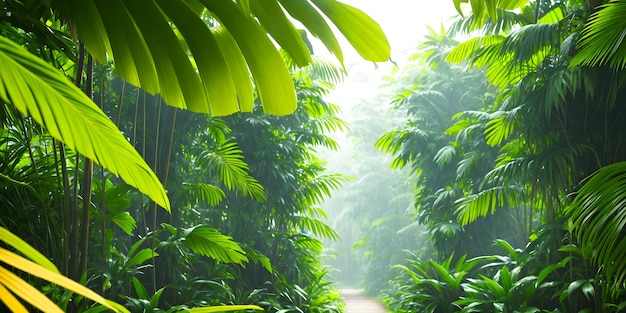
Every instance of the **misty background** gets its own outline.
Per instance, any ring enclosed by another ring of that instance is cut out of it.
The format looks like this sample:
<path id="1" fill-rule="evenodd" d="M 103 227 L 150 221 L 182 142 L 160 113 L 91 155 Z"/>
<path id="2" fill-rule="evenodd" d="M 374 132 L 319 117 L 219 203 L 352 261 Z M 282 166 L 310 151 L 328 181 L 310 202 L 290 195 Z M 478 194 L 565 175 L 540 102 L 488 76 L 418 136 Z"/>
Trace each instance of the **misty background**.
<path id="1" fill-rule="evenodd" d="M 350 125 L 347 131 L 330 135 L 339 143 L 339 151 L 320 149 L 320 158 L 328 161 L 327 172 L 344 174 L 353 178 L 321 205 L 328 215 L 328 222 L 339 234 L 341 238 L 338 242 L 325 242 L 324 262 L 331 270 L 331 275 L 341 288 L 363 288 L 372 295 L 380 292 L 397 273 L 393 265 L 403 263 L 410 252 L 429 249 L 428 235 L 410 214 L 414 212 L 413 195 L 414 182 L 405 170 L 389 169 L 392 157 L 376 149 L 375 142 L 386 132 L 402 126 L 406 118 L 391 110 L 391 102 L 394 96 L 408 86 L 398 85 L 393 78 L 399 69 L 411 63 L 411 57 L 420 52 L 418 46 L 428 33 L 428 27 L 438 30 L 443 25 L 448 27 L 456 13 L 452 1 L 413 1 L 403 0 L 381 1 L 343 1 L 359 8 L 378 22 L 388 38 L 391 46 L 391 61 L 376 64 L 362 60 L 354 50 L 349 48 L 345 52 L 345 66 L 348 76 L 327 97 L 328 101 L 341 107 L 340 116 Z M 315 53 L 332 60 L 332 56 L 320 44 Z M 345 40 L 341 46 L 349 47 Z"/>

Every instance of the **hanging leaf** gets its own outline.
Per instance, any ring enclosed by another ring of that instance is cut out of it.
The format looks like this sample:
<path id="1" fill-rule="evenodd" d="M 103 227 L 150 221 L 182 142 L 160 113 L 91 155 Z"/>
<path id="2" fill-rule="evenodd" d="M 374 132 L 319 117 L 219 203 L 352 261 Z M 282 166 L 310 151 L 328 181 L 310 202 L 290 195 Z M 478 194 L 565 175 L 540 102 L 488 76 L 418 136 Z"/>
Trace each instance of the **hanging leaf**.
<path id="1" fill-rule="evenodd" d="M 375 62 L 384 62 L 389 60 L 390 56 L 390 47 L 387 39 L 379 25 L 362 11 L 346 4 L 333 0 L 311 0 L 315 5 L 330 19 L 356 50 L 364 59 Z"/>
<path id="2" fill-rule="evenodd" d="M 13 105 L 22 113 L 31 116 L 38 123 L 44 126 L 53 137 L 63 142 L 69 147 L 107 169 L 147 195 L 158 204 L 169 211 L 169 202 L 166 193 L 159 180 L 143 159 L 106 115 L 79 89 L 70 82 L 62 73 L 4 37 L 0 37 L 0 100 Z"/>
<path id="3" fill-rule="evenodd" d="M 34 260 L 39 263 L 34 262 L 3 248 L 0 248 L 0 262 L 4 263 L 16 269 L 26 273 L 43 279 L 81 295 L 98 303 L 114 311 L 123 312 L 130 312 L 122 306 L 114 302 L 105 299 L 84 286 L 60 274 L 57 268 L 47 260 L 42 260 L 42 255 L 29 245 L 14 235 L 4 228 L 0 226 L 0 237 L 8 245 L 15 248 L 26 256 Z M 43 312 L 63 312 L 44 295 L 36 289 L 16 275 L 4 268 L 0 266 L 0 293 L 2 301 L 12 310 L 17 312 L 24 308 L 13 295 L 23 299 Z"/>
<path id="4" fill-rule="evenodd" d="M 189 248 L 198 254 L 212 258 L 219 262 L 230 263 L 241 265 L 248 260 L 243 249 L 230 237 L 222 234 L 218 231 L 208 226 L 199 225 L 194 227 L 184 230 L 180 237 L 185 238 L 185 242 Z"/>

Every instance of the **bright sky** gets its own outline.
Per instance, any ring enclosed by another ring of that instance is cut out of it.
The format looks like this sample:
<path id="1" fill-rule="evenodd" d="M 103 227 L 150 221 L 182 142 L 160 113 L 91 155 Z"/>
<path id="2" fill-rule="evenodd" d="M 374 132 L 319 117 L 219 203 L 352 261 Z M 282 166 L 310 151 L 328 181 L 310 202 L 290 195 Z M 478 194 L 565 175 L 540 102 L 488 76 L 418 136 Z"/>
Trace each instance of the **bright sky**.
<path id="1" fill-rule="evenodd" d="M 436 29 L 443 23 L 448 24 L 449 18 L 456 14 L 452 0 L 339 0 L 360 9 L 377 21 L 387 36 L 391 46 L 392 59 L 401 65 L 412 52 L 427 33 L 426 24 Z M 377 89 L 381 82 L 380 77 L 390 74 L 391 63 L 380 64 L 376 67 L 373 63 L 362 60 L 350 45 L 345 40 L 340 42 L 344 51 L 345 64 L 348 71 L 348 77 L 345 82 L 336 89 L 329 98 L 330 101 L 344 107 L 357 103 L 362 99 L 375 97 L 378 93 Z M 337 36 L 342 40 L 342 36 Z"/>
<path id="2" fill-rule="evenodd" d="M 389 39 L 392 49 L 392 59 L 397 60 L 401 60 L 408 49 L 414 48 L 416 44 L 426 33 L 426 25 L 430 25 L 437 29 L 442 22 L 445 23 L 448 18 L 456 13 L 452 0 L 340 0 L 343 2 L 362 10 L 380 24 Z M 357 57 L 356 53 L 350 48 L 345 48 L 347 57 Z M 350 63 L 350 59 L 345 63 Z"/>

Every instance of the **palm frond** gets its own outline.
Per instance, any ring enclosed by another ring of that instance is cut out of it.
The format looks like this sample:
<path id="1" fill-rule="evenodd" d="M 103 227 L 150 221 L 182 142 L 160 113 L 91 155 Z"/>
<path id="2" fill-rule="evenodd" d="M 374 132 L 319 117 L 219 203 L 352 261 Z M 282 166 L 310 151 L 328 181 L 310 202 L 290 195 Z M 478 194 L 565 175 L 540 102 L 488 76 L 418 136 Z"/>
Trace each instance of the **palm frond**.
<path id="1" fill-rule="evenodd" d="M 571 231 L 581 242 L 583 254 L 604 271 L 609 285 L 614 286 L 613 290 L 620 290 L 626 283 L 626 240 L 623 240 L 626 223 L 626 162 L 620 162 L 603 167 L 595 173 L 589 177 L 574 200 L 565 210 L 571 221 Z"/>
<path id="2" fill-rule="evenodd" d="M 236 142 L 232 141 L 228 141 L 218 146 L 215 150 L 209 151 L 203 151 L 200 156 L 201 160 L 201 165 L 208 169 L 215 170 L 219 178 L 229 190 L 236 190 L 240 191 L 245 195 L 249 195 L 253 198 L 259 200 L 265 199 L 265 194 L 262 186 L 258 181 L 248 174 L 248 165 L 243 159 L 244 157 Z"/>
<path id="3" fill-rule="evenodd" d="M 520 121 L 518 116 L 519 110 L 519 106 L 510 111 L 499 111 L 492 113 L 492 118 L 487 122 L 485 131 L 486 141 L 488 145 L 495 146 L 499 145 L 511 135 Z"/>
<path id="4" fill-rule="evenodd" d="M 541 53 L 542 50 L 548 49 L 560 45 L 559 30 L 560 26 L 558 22 L 550 24 L 532 24 L 523 26 L 510 33 L 502 42 L 501 52 L 502 54 L 513 53 L 515 61 L 520 62 L 525 62 L 533 58 L 536 54 Z"/>
<path id="5" fill-rule="evenodd" d="M 343 183 L 350 181 L 350 177 L 340 174 L 328 174 L 324 175 L 320 175 L 309 181 L 307 185 L 302 187 L 300 191 L 303 198 L 300 200 L 306 200 L 307 204 L 311 205 L 321 203 L 325 198 L 330 196 L 332 190 L 338 190 Z"/>
<path id="6" fill-rule="evenodd" d="M 390 56 L 390 47 L 388 41 L 379 25 L 361 11 L 349 5 L 333 0 L 311 0 L 335 25 L 351 44 L 355 49 L 364 59 L 376 62 L 384 62 L 389 60 Z"/>
<path id="7" fill-rule="evenodd" d="M 290 219 L 291 222 L 298 226 L 298 227 L 309 231 L 316 236 L 320 238 L 336 241 L 340 239 L 339 234 L 331 227 L 321 221 L 317 219 L 308 217 L 301 216 L 297 216 Z"/>
<path id="8" fill-rule="evenodd" d="M 456 149 L 455 147 L 451 145 L 447 145 L 438 150 L 435 156 L 434 157 L 434 161 L 438 164 L 440 168 L 451 162 L 453 158 L 456 154 Z"/>
<path id="9" fill-rule="evenodd" d="M 186 245 L 193 251 L 201 255 L 212 258 L 219 262 L 230 263 L 241 265 L 248 260 L 244 250 L 230 237 L 222 234 L 218 231 L 210 227 L 202 225 L 199 225 L 183 230 L 181 237 L 185 238 Z"/>
<path id="10" fill-rule="evenodd" d="M 465 153 L 462 159 L 458 162 L 457 167 L 457 177 L 460 178 L 465 176 L 469 174 L 480 162 L 484 156 L 483 152 L 479 151 L 470 151 Z"/>
<path id="11" fill-rule="evenodd" d="M 183 185 L 183 196 L 187 199 L 192 200 L 196 202 L 203 202 L 208 204 L 212 206 L 218 205 L 226 196 L 223 190 L 218 187 L 211 184 L 201 183 L 189 183 L 185 182 Z"/>
<path id="12" fill-rule="evenodd" d="M 169 210 L 169 200 L 159 180 L 143 159 L 106 115 L 79 89 L 75 86 L 60 72 L 29 53 L 23 48 L 0 36 L 0 100 L 13 105 L 22 113 L 31 116 L 38 123 L 44 126 L 53 137 L 64 142 L 67 146 L 107 169 L 144 193 L 165 209 Z"/>
<path id="13" fill-rule="evenodd" d="M 90 53 L 103 63 L 114 60 L 116 73 L 127 81 L 154 94 L 160 93 L 168 105 L 216 115 L 227 115 L 241 110 L 250 112 L 252 105 L 251 81 L 255 82 L 264 109 L 267 113 L 280 115 L 292 113 L 296 107 L 295 93 L 287 68 L 268 34 L 302 66 L 311 63 L 311 55 L 304 41 L 286 13 L 300 22 L 343 62 L 343 54 L 336 38 L 320 11 L 330 19 L 364 58 L 373 61 L 386 61 L 389 57 L 389 44 L 378 24 L 360 10 L 333 0 L 313 0 L 314 5 L 305 0 L 291 1 L 263 0 L 238 4 L 229 0 L 209 1 L 119 0 L 109 3 L 94 1 L 66 0 L 61 2 L 61 13 L 63 18 L 70 21 Z M 240 74 L 243 68 L 252 74 L 246 78 Z"/>
<path id="14" fill-rule="evenodd" d="M 0 248 L 0 261 L 14 268 L 29 274 L 43 279 L 72 291 L 96 302 L 111 310 L 120 312 L 130 312 L 122 306 L 112 301 L 105 299 L 84 286 L 60 274 L 58 270 L 51 262 L 29 245 L 18 237 L 14 235 L 4 228 L 0 226 L 0 239 L 6 244 L 15 248 L 31 260 L 25 258 L 4 248 Z M 3 294 L 2 300 L 10 309 L 18 311 L 24 307 L 15 296 L 20 297 L 38 309 L 44 312 L 62 312 L 54 303 L 38 290 L 4 267 L 0 267 L 0 294 Z"/>
<path id="15" fill-rule="evenodd" d="M 464 61 L 468 60 L 472 57 L 479 51 L 489 46 L 498 45 L 505 39 L 505 36 L 499 35 L 486 35 L 484 36 L 480 36 L 469 39 L 461 43 L 456 46 L 450 51 L 446 57 L 447 61 L 455 63 L 460 63 Z"/>
<path id="16" fill-rule="evenodd" d="M 510 185 L 506 186 L 498 186 L 486 189 L 483 190 L 476 194 L 472 194 L 458 200 L 457 203 L 459 206 L 456 212 L 458 218 L 462 225 L 466 225 L 474 221 L 481 216 L 484 217 L 488 214 L 494 214 L 495 210 L 505 206 L 514 207 L 521 202 L 521 191 L 519 185 Z"/>
<path id="17" fill-rule="evenodd" d="M 623 18 L 626 13 L 626 2 L 617 0 L 613 0 L 602 6 L 593 14 L 589 18 L 580 35 L 577 46 L 578 49 L 576 54 L 571 60 L 571 65 L 586 65 L 590 66 L 607 65 L 618 69 L 622 69 L 626 67 L 626 45 L 624 45 L 624 40 L 626 36 L 626 20 Z"/>

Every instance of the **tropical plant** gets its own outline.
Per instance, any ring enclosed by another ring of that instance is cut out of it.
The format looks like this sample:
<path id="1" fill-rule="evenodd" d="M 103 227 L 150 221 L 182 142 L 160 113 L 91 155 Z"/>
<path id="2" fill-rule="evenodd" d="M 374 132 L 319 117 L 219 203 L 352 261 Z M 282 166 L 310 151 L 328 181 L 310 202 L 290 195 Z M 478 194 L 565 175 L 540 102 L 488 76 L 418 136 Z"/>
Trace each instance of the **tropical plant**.
<path id="1" fill-rule="evenodd" d="M 608 252 L 620 251 L 622 233 L 599 233 L 613 228 L 607 222 L 614 220 L 610 216 L 619 211 L 619 206 L 607 203 L 606 210 L 599 210 L 595 198 L 612 199 L 621 192 L 613 177 L 619 177 L 619 165 L 608 165 L 624 160 L 620 142 L 623 135 L 621 128 L 615 128 L 613 117 L 623 116 L 621 108 L 616 102 L 623 90 L 623 82 L 616 70 L 623 68 L 623 53 L 617 33 L 624 28 L 616 14 L 624 9 L 623 1 L 598 1 L 572 2 L 562 6 L 558 3 L 536 1 L 529 4 L 528 8 L 534 8 L 534 24 L 523 25 L 504 37 L 481 37 L 467 43 L 465 52 L 474 51 L 471 61 L 488 66 L 493 81 L 510 90 L 510 94 L 503 103 L 504 114 L 487 122 L 486 135 L 493 138 L 492 143 L 504 145 L 502 161 L 491 177 L 516 177 L 514 181 L 528 181 L 522 177 L 530 176 L 532 184 L 524 187 L 526 194 L 542 201 L 531 205 L 542 210 L 548 222 L 566 214 L 573 218 L 573 233 L 577 235 L 583 249 L 583 255 L 605 270 L 605 289 L 611 289 L 618 293 L 623 287 L 624 259 L 619 255 Z M 523 61 L 532 66 L 521 66 L 516 79 L 500 74 L 510 70 L 503 70 L 500 57 L 506 54 L 513 56 L 518 64 Z M 495 202 L 484 201 L 462 212 L 467 221 L 494 208 Z M 484 199 L 500 194 L 512 205 L 523 204 L 521 200 L 496 192 L 491 192 Z M 492 5 L 478 1 L 471 4 L 476 14 L 483 14 L 484 8 Z M 600 171 L 598 180 L 582 180 L 602 166 L 609 166 Z M 564 210 L 569 203 L 561 200 L 577 196 L 576 201 Z M 581 189 L 582 193 L 576 191 L 587 182 L 600 182 Z M 465 53 L 450 54 L 454 58 Z M 503 20 L 500 15 L 493 23 Z M 553 26 L 544 24 L 549 19 Z M 601 193 L 611 190 L 611 195 Z M 524 172 L 514 170 L 524 168 Z"/>
<path id="2" fill-rule="evenodd" d="M 391 282 L 395 293 L 386 296 L 385 303 L 394 312 L 453 312 L 461 308 L 455 303 L 462 295 L 463 290 L 461 284 L 467 281 L 467 277 L 475 266 L 489 259 L 479 258 L 467 260 L 465 256 L 460 257 L 453 265 L 452 256 L 440 264 L 433 260 L 424 261 L 414 255 L 412 259 L 407 259 L 408 266 L 396 264 L 396 268 L 403 270 L 403 274 Z"/>
<path id="3" fill-rule="evenodd" d="M 25 242 L 4 228 L 0 226 L 0 240 L 26 257 L 23 257 L 16 253 L 0 247 L 0 261 L 13 268 L 21 270 L 28 274 L 45 280 L 81 295 L 100 304 L 109 309 L 114 311 L 129 312 L 122 306 L 112 301 L 103 298 L 91 290 L 80 284 L 61 275 L 57 267 L 47 258 Z M 3 266 L 0 269 L 0 298 L 7 308 L 14 312 L 28 312 L 27 308 L 20 302 L 16 296 L 26 301 L 35 308 L 44 312 L 63 312 L 59 307 L 28 282 L 24 281 L 19 277 Z"/>

